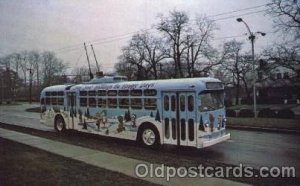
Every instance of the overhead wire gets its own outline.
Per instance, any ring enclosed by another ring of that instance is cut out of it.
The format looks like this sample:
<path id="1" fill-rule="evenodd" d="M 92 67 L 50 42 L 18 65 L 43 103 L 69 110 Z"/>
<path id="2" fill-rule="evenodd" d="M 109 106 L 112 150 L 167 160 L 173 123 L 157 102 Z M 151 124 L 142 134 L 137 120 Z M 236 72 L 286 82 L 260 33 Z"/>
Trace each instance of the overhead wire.
<path id="1" fill-rule="evenodd" d="M 154 27 L 150 27 L 152 28 L 148 28 L 122 34 L 106 37 L 92 40 L 88 41 L 85 42 L 87 43 L 100 45 L 98 44 L 101 44 L 113 42 L 119 40 L 121 40 L 132 37 L 132 34 L 135 34 L 140 32 L 141 31 L 147 31 L 155 29 Z M 216 17 L 224 15 L 232 14 L 238 12 L 256 9 L 269 5 L 269 3 L 267 4 L 259 5 L 241 9 L 238 9 L 233 11 L 225 12 L 213 15 L 209 15 L 206 17 Z M 77 50 L 81 48 L 82 48 L 81 44 L 74 44 L 76 45 L 72 45 L 56 49 L 53 51 L 60 52 L 67 52 Z M 245 14 L 234 15 L 222 18 L 213 19 L 213 21 L 217 21 L 229 19 L 239 16 L 250 15 L 263 12 L 267 10 L 265 9 L 263 10 L 262 10 L 251 12 L 243 13 Z"/>

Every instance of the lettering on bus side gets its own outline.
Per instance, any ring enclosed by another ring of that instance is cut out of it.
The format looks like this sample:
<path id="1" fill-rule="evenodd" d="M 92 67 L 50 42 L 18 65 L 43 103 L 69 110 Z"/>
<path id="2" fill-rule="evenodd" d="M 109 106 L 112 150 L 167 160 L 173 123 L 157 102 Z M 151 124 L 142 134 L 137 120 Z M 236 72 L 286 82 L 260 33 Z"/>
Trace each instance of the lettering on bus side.
<path id="1" fill-rule="evenodd" d="M 155 84 L 156 83 L 143 83 L 139 86 L 139 88 L 150 89 L 148 88 L 153 88 Z"/>

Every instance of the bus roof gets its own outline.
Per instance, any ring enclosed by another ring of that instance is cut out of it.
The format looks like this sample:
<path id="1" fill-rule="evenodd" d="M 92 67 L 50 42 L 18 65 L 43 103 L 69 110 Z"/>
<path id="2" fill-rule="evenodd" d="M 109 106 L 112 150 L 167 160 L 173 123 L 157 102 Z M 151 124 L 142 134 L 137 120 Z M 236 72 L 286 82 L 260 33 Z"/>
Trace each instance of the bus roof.
<path id="1" fill-rule="evenodd" d="M 176 90 L 196 90 L 200 91 L 208 89 L 206 83 L 210 82 L 217 83 L 221 83 L 221 81 L 215 78 L 205 77 L 201 77 L 199 78 L 192 78 L 170 79 L 156 80 L 134 81 L 124 81 L 113 83 L 91 84 L 64 85 L 56 85 L 47 87 L 42 90 L 41 94 L 48 91 L 50 92 L 54 91 L 77 90 L 95 90 L 99 89 L 112 90 L 121 90 L 144 89 L 152 89 L 169 91 Z M 210 88 L 213 89 L 221 89 L 219 88 Z"/>
<path id="2" fill-rule="evenodd" d="M 111 90 L 142 89 L 146 89 L 169 90 L 203 90 L 207 89 L 206 87 L 206 83 L 208 82 L 221 83 L 221 81 L 217 79 L 213 78 L 206 77 L 202 77 L 200 78 L 190 78 L 174 79 L 156 80 L 134 81 L 127 81 L 115 83 L 95 84 L 79 84 L 71 87 L 70 90 L 93 90 L 102 89 Z"/>
<path id="3" fill-rule="evenodd" d="M 72 86 L 73 85 L 68 84 L 70 85 L 55 85 L 44 88 L 41 93 L 45 92 L 49 92 L 48 91 L 50 92 L 59 91 L 64 91 L 68 88 Z"/>

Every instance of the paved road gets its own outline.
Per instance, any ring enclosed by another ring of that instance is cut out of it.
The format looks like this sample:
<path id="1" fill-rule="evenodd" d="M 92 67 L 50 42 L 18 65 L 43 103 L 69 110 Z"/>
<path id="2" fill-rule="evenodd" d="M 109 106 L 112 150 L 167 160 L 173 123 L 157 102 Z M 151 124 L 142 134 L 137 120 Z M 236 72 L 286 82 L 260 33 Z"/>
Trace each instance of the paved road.
<path id="1" fill-rule="evenodd" d="M 231 138 L 229 141 L 204 149 L 202 149 L 192 153 L 191 156 L 201 156 L 214 161 L 230 164 L 239 165 L 240 163 L 257 168 L 264 166 L 294 166 L 296 169 L 296 173 L 297 177 L 300 177 L 300 135 L 292 134 L 274 133 L 239 130 L 228 130 L 231 134 Z M 39 121 L 39 114 L 35 113 L 25 112 L 24 110 L 29 107 L 37 106 L 39 105 L 31 105 L 22 104 L 24 105 L 8 106 L 0 106 L 0 122 L 14 124 L 42 130 L 53 131 L 53 129 L 41 125 Z"/>
<path id="2" fill-rule="evenodd" d="M 16 105 L 0 105 L 0 122 L 22 126 L 33 128 L 46 131 L 54 131 L 54 129 L 45 126 L 40 123 L 40 114 L 32 112 L 26 112 L 25 110 L 28 108 L 39 107 L 39 104 L 18 104 Z"/>

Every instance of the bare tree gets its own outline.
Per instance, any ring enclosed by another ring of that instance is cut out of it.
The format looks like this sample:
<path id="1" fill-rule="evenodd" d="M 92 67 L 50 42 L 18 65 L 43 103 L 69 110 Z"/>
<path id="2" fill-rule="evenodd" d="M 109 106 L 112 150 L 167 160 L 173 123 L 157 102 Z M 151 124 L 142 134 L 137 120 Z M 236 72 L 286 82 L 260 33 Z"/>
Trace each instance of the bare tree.
<path id="1" fill-rule="evenodd" d="M 189 20 L 188 15 L 184 12 L 182 12 L 174 10 L 169 13 L 170 14 L 168 18 L 162 17 L 161 15 L 160 20 L 160 22 L 157 28 L 160 31 L 164 34 L 169 38 L 170 47 L 172 52 L 170 55 L 173 58 L 175 66 L 175 77 L 184 77 L 184 75 L 182 65 L 182 58 L 183 52 L 188 48 L 185 44 L 185 34 L 187 33 Z"/>
<path id="2" fill-rule="evenodd" d="M 73 73 L 69 75 L 74 77 L 72 79 L 72 81 L 75 83 L 79 83 L 83 82 L 88 81 L 90 80 L 89 69 L 87 66 L 82 66 L 80 67 L 73 68 L 71 73 Z M 96 74 L 97 70 L 97 67 L 95 65 L 91 65 L 91 70 L 93 74 Z"/>
<path id="3" fill-rule="evenodd" d="M 27 69 L 31 69 L 32 75 L 33 78 L 35 76 L 37 86 L 40 86 L 40 82 L 41 82 L 40 78 L 41 70 L 41 57 L 39 52 L 35 51 L 30 51 L 28 54 L 29 68 Z"/>
<path id="4" fill-rule="evenodd" d="M 233 40 L 228 42 L 224 43 L 224 56 L 222 66 L 222 68 L 230 74 L 232 74 L 232 82 L 235 87 L 236 93 L 235 92 L 236 100 L 236 104 L 238 104 L 238 99 L 239 101 L 241 86 L 243 82 L 244 86 L 247 96 L 248 99 L 250 99 L 250 93 L 249 88 L 248 86 L 249 82 L 247 74 L 249 72 L 251 72 L 251 64 L 248 56 L 240 54 L 242 47 L 243 43 Z"/>
<path id="5" fill-rule="evenodd" d="M 195 28 L 191 28 L 190 27 L 189 32 L 186 36 L 185 43 L 187 47 L 185 54 L 185 56 L 187 68 L 188 77 L 194 77 L 196 73 L 196 63 L 198 63 L 198 68 L 197 69 L 198 73 L 202 71 L 202 72 L 206 72 L 209 68 L 219 63 L 212 63 L 208 66 L 208 60 L 211 55 L 215 56 L 214 49 L 210 46 L 210 42 L 213 37 L 213 31 L 217 28 L 215 23 L 204 16 L 201 16 L 196 18 L 195 23 L 196 27 Z"/>
<path id="6" fill-rule="evenodd" d="M 154 79 L 158 79 L 158 65 L 161 65 L 160 62 L 169 57 L 169 52 L 166 48 L 161 38 L 156 38 L 151 35 L 150 34 L 145 32 L 145 33 L 140 34 L 136 35 L 137 37 L 141 42 L 142 46 L 141 46 L 144 51 L 144 59 L 149 67 L 150 67 L 150 72 L 153 74 L 154 78 Z"/>
<path id="7" fill-rule="evenodd" d="M 115 66 L 119 74 L 132 76 L 132 72 L 131 75 L 124 71 L 124 68 L 128 70 L 133 72 L 137 77 L 135 78 L 139 80 L 144 79 L 158 79 L 158 68 L 160 67 L 161 63 L 164 59 L 169 58 L 169 52 L 165 45 L 162 38 L 157 38 L 147 32 L 142 32 L 144 33 L 135 34 L 130 41 L 129 44 L 122 49 L 122 53 L 119 57 L 119 63 Z M 132 71 L 135 68 L 136 72 Z"/>
<path id="8" fill-rule="evenodd" d="M 54 84 L 56 75 L 63 75 L 63 74 L 66 69 L 66 65 L 61 61 L 63 60 L 58 59 L 53 52 L 44 52 L 42 53 L 43 71 L 43 75 L 44 86 L 49 86 Z"/>
<path id="9" fill-rule="evenodd" d="M 128 63 L 125 61 L 119 61 L 119 62 L 115 64 L 115 68 L 117 73 L 120 75 L 126 76 L 128 79 L 129 80 L 135 80 L 137 79 L 136 76 L 137 69 L 135 65 Z"/>
<path id="10" fill-rule="evenodd" d="M 271 3 L 269 3 L 267 13 L 273 17 L 274 21 L 274 26 L 279 30 L 284 32 L 285 33 L 293 33 L 296 39 L 300 39 L 300 8 L 299 1 L 295 0 L 271 0 Z"/>
<path id="11" fill-rule="evenodd" d="M 282 66 L 292 70 L 296 73 L 298 69 L 299 71 L 300 59 L 300 45 L 297 43 L 293 43 L 295 44 L 288 44 L 290 45 L 282 44 L 276 45 L 263 51 L 264 58 L 268 59 L 269 63 L 273 64 L 271 68 L 275 68 L 279 66 Z M 269 67 L 270 69 L 270 64 Z"/>
<path id="12" fill-rule="evenodd" d="M 269 3 L 267 13 L 273 17 L 274 23 L 274 27 L 278 30 L 276 31 L 281 31 L 284 35 L 285 42 L 279 44 L 275 44 L 267 49 L 264 50 L 262 55 L 266 58 L 271 65 L 268 65 L 269 68 L 275 68 L 281 66 L 288 68 L 296 72 L 299 70 L 300 60 L 300 8 L 299 1 L 295 0 L 273 0 Z M 287 36 L 292 36 L 292 41 L 289 41 L 290 37 Z"/>
<path id="13" fill-rule="evenodd" d="M 136 79 L 139 80 L 147 79 L 147 77 L 146 73 L 149 72 L 149 69 L 146 69 L 146 60 L 145 62 L 146 55 L 146 51 L 144 47 L 145 41 L 144 41 L 140 38 L 143 38 L 138 34 L 137 34 L 133 36 L 128 46 L 123 47 L 121 56 L 119 56 L 119 63 L 124 64 L 130 64 L 126 66 L 128 67 L 132 67 L 136 68 L 136 73 L 135 71 Z"/>
<path id="14" fill-rule="evenodd" d="M 20 64 L 21 70 L 23 74 L 21 77 L 23 78 L 24 86 L 26 90 L 27 84 L 27 77 L 28 61 L 28 53 L 27 51 L 23 51 L 22 53 L 21 51 L 21 55 Z"/>

